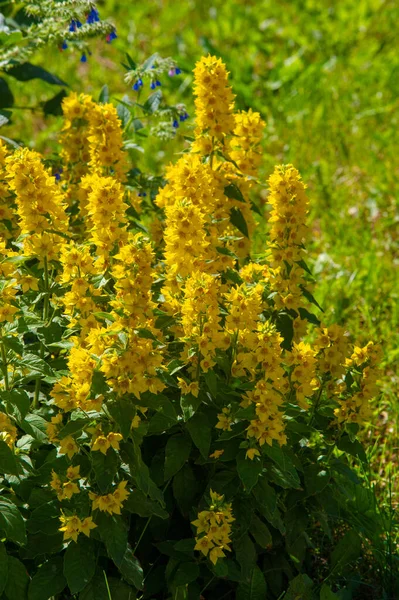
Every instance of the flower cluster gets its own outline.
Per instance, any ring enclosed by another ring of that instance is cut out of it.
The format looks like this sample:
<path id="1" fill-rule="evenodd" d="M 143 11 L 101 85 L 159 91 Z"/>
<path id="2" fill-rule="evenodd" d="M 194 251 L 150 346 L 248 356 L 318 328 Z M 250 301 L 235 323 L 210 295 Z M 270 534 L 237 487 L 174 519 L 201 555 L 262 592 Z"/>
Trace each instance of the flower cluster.
<path id="1" fill-rule="evenodd" d="M 198 514 L 198 518 L 191 523 L 196 527 L 196 541 L 195 550 L 201 551 L 204 556 L 208 555 L 213 564 L 217 563 L 218 559 L 225 556 L 225 551 L 231 551 L 230 545 L 231 541 L 231 525 L 234 521 L 231 504 L 224 501 L 224 496 L 218 494 L 210 489 L 210 494 L 211 502 L 208 510 L 202 511 Z"/>

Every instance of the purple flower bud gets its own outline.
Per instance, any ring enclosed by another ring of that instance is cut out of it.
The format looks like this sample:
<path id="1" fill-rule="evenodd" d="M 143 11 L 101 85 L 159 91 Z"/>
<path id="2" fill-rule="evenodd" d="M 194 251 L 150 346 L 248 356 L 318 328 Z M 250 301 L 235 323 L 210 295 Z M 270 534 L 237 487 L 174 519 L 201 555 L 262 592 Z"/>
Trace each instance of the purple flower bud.
<path id="1" fill-rule="evenodd" d="M 172 77 L 175 75 L 175 69 L 170 69 L 168 73 L 169 76 Z"/>

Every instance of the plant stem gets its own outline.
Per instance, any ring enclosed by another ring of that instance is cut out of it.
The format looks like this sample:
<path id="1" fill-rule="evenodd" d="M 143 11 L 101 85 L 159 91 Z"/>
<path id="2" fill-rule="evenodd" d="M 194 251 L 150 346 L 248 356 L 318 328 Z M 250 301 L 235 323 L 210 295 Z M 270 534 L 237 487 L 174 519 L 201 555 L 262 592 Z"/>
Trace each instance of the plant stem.
<path id="1" fill-rule="evenodd" d="M 7 392 L 9 389 L 8 369 L 7 362 L 6 350 L 3 342 L 2 341 L 0 345 L 1 349 L 1 356 L 3 369 L 5 384 L 5 388 Z"/>
<path id="2" fill-rule="evenodd" d="M 43 318 L 44 326 L 46 326 L 49 314 L 49 310 L 50 306 L 49 297 L 50 288 L 49 284 L 49 280 L 48 261 L 46 255 L 44 258 L 44 287 L 45 291 L 43 311 Z M 33 405 L 34 408 L 37 408 L 39 401 L 41 382 L 41 378 L 39 376 L 36 380 Z M 45 352 L 45 347 L 43 342 L 41 342 L 40 351 L 40 358 L 43 359 Z"/>

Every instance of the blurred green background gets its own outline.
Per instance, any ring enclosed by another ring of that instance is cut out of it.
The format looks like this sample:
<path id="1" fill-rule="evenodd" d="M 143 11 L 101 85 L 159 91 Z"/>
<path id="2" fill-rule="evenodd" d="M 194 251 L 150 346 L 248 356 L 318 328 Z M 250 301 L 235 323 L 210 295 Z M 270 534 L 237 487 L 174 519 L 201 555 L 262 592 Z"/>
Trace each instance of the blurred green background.
<path id="1" fill-rule="evenodd" d="M 124 2 L 105 0 L 97 3 L 101 17 L 112 20 L 119 36 L 111 45 L 100 41 L 91 43 L 92 54 L 86 64 L 79 63 L 79 52 L 54 50 L 35 56 L 34 62 L 61 76 L 74 91 L 92 93 L 96 99 L 104 83 L 108 84 L 112 98 L 120 98 L 127 93 L 134 94 L 124 82 L 122 62 L 127 51 L 138 64 L 154 52 L 174 58 L 183 71 L 182 75 L 162 83 L 169 100 L 185 102 L 189 114 L 193 115 L 192 70 L 197 59 L 208 52 L 222 57 L 229 70 L 238 108 L 252 108 L 260 112 L 267 124 L 261 177 L 266 180 L 276 163 L 294 163 L 309 186 L 312 236 L 310 259 L 317 282 L 316 297 L 325 310 L 324 321 L 345 324 L 359 341 L 364 342 L 371 338 L 381 342 L 384 349 L 384 374 L 382 400 L 376 408 L 375 429 L 369 430 L 370 444 L 377 438 L 380 481 L 383 485 L 387 465 L 397 470 L 397 438 L 399 337 L 399 259 L 398 162 L 399 54 L 397 49 L 399 10 L 398 0 L 203 0 Z M 34 119 L 26 119 L 26 109 L 19 109 L 7 134 L 45 151 L 52 151 L 61 123 L 59 116 L 44 120 L 40 113 L 33 112 Z M 184 135 L 190 135 L 191 120 L 179 128 L 175 141 L 155 144 L 143 154 L 137 153 L 137 163 L 148 171 L 161 171 L 184 147 Z M 21 106 L 30 105 L 32 98 L 46 100 L 54 94 L 54 87 L 35 80 L 27 88 L 21 81 L 14 84 Z"/>

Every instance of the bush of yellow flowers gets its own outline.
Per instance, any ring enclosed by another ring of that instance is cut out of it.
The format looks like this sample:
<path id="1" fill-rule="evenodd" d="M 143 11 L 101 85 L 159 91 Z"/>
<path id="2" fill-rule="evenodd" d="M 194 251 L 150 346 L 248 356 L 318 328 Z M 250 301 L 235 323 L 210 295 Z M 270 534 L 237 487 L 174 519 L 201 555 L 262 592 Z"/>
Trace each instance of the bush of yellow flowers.
<path id="1" fill-rule="evenodd" d="M 261 162 L 262 119 L 258 113 L 236 111 L 226 68 L 221 60 L 210 55 L 199 60 L 194 71 L 196 123 L 192 143 L 166 171 L 165 185 L 145 199 L 131 184 L 136 172 L 123 145 L 123 128 L 114 105 L 73 93 L 63 100 L 64 125 L 60 133 L 62 174 L 52 172 L 38 152 L 0 145 L 0 322 L 1 344 L 0 421 L 0 597 L 9 600 L 73 599 L 88 600 L 162 599 L 191 600 L 290 598 L 340 598 L 333 590 L 345 564 L 357 558 L 366 539 L 379 531 L 379 525 L 367 511 L 370 497 L 351 467 L 351 456 L 363 461 L 365 453 L 356 435 L 371 414 L 370 402 L 378 392 L 380 348 L 372 342 L 359 347 L 343 326 L 322 324 L 306 259 L 309 201 L 305 185 L 294 165 L 277 165 L 268 182 L 269 227 L 262 254 L 252 259 L 251 240 L 256 227 L 257 170 Z M 323 563 L 323 578 L 313 576 Z"/>

